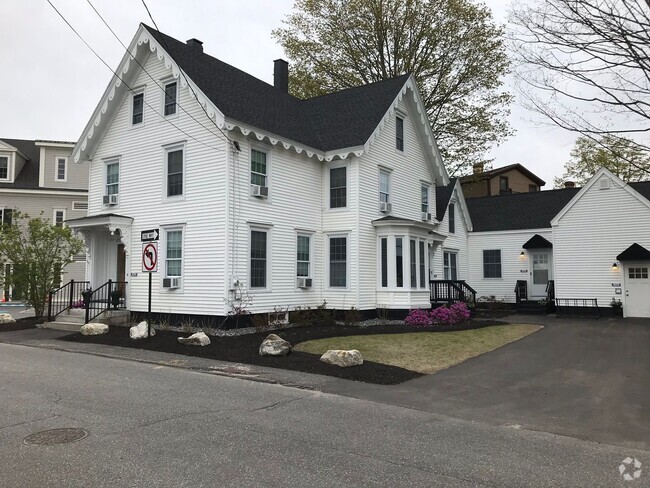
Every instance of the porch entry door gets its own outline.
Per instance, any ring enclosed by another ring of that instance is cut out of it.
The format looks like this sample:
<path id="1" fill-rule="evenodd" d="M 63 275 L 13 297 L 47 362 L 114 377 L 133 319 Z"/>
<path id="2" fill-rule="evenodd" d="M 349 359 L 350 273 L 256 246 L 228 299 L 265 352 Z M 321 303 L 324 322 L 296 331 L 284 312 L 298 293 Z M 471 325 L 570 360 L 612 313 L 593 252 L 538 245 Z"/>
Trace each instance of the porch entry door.
<path id="1" fill-rule="evenodd" d="M 457 266 L 458 262 L 457 253 L 449 251 L 444 251 L 443 258 L 443 266 L 444 280 L 452 280 L 454 281 L 458 280 L 458 275 Z"/>
<path id="2" fill-rule="evenodd" d="M 650 262 L 645 262 L 629 263 L 625 262 L 625 295 L 624 311 L 626 317 L 650 317 Z"/>
<path id="3" fill-rule="evenodd" d="M 530 287 L 530 292 L 531 298 L 542 298 L 546 296 L 546 289 L 548 282 L 551 278 L 551 253 L 548 251 L 531 251 L 530 255 L 531 267 L 530 276 L 531 274 Z"/>

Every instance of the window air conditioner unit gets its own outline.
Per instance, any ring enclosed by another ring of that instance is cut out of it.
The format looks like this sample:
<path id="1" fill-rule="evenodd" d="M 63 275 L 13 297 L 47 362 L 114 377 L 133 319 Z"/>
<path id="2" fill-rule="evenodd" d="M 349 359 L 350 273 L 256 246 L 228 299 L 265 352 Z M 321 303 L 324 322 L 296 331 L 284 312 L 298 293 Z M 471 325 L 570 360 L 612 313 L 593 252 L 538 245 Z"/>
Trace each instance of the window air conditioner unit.
<path id="1" fill-rule="evenodd" d="M 312 286 L 312 279 L 310 278 L 298 278 L 298 288 L 304 289 L 313 287 Z"/>
<path id="2" fill-rule="evenodd" d="M 422 215 L 422 220 L 425 221 L 431 221 L 432 216 L 431 213 L 425 212 L 423 212 Z"/>
<path id="3" fill-rule="evenodd" d="M 380 212 L 386 213 L 390 213 L 392 209 L 392 207 L 391 203 L 385 202 L 380 202 Z"/>
<path id="4" fill-rule="evenodd" d="M 180 284 L 180 278 L 178 277 L 173 277 L 171 278 L 164 278 L 163 281 L 163 288 L 174 289 L 179 288 Z"/>
<path id="5" fill-rule="evenodd" d="M 118 203 L 118 194 L 113 194 L 109 195 L 104 195 L 103 200 L 103 204 L 106 205 L 117 205 Z"/>
<path id="6" fill-rule="evenodd" d="M 268 198 L 268 188 L 267 186 L 255 185 L 251 185 L 251 195 L 257 197 L 264 198 Z"/>

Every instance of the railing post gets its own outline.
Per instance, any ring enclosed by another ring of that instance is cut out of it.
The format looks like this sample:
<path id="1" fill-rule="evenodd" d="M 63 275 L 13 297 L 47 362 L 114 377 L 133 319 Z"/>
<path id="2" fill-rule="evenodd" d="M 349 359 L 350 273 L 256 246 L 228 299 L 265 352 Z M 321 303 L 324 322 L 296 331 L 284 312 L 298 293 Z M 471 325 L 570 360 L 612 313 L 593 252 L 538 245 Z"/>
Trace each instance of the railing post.
<path id="1" fill-rule="evenodd" d="M 69 285 L 70 285 L 69 304 L 69 308 L 72 308 L 73 303 L 74 289 L 74 281 L 72 278 Z"/>
<path id="2" fill-rule="evenodd" d="M 54 292 L 50 291 L 48 293 L 48 322 L 52 320 L 52 305 L 53 293 Z"/>
<path id="3" fill-rule="evenodd" d="M 85 314 L 85 319 L 84 323 L 86 324 L 89 322 L 90 310 L 90 303 L 92 299 L 92 294 L 88 295 L 88 300 L 84 300 Z"/>

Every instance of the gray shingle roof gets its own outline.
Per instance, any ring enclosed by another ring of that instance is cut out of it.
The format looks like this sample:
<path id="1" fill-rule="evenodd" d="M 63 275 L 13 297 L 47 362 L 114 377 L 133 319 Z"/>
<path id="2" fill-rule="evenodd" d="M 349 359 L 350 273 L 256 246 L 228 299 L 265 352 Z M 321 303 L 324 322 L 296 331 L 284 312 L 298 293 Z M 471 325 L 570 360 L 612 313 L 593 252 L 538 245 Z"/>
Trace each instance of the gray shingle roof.
<path id="1" fill-rule="evenodd" d="M 228 118 L 314 148 L 323 151 L 359 146 L 365 144 L 409 77 L 407 75 L 305 100 L 298 99 L 240 70 L 148 26 L 142 24 L 207 96 Z"/>
<path id="2" fill-rule="evenodd" d="M 519 163 L 509 165 L 465 176 L 461 177 L 461 183 L 470 183 L 480 181 L 491 178 L 515 169 L 519 171 L 540 186 L 543 186 L 547 183 L 543 180 Z"/>
<path id="3" fill-rule="evenodd" d="M 444 218 L 448 204 L 453 193 L 454 188 L 456 183 L 456 178 L 452 178 L 449 184 L 445 186 L 436 186 L 436 219 L 441 222 Z"/>
<path id="4" fill-rule="evenodd" d="M 548 228 L 552 227 L 550 222 L 575 195 L 581 189 L 577 188 L 564 189 L 525 193 L 500 195 L 466 199 L 467 204 L 473 226 L 475 232 Z"/>

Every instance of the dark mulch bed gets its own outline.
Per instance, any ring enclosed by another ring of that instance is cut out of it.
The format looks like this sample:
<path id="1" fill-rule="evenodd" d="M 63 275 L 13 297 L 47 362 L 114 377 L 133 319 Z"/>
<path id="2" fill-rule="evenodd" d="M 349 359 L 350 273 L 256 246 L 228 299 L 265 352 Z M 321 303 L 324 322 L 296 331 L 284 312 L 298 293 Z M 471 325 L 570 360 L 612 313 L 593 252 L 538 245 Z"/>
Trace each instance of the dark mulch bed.
<path id="1" fill-rule="evenodd" d="M 153 338 L 141 340 L 130 340 L 128 327 L 112 327 L 107 334 L 95 336 L 84 336 L 79 333 L 63 337 L 59 340 L 86 343 L 93 343 L 187 355 L 198 357 L 319 374 L 370 383 L 390 385 L 401 383 L 422 376 L 422 374 L 397 367 L 366 361 L 363 365 L 347 368 L 342 368 L 321 362 L 318 355 L 295 351 L 284 357 L 259 356 L 258 351 L 260 344 L 269 332 L 265 332 L 233 337 L 211 337 L 211 344 L 203 347 L 181 345 L 176 339 L 184 333 L 168 331 L 157 331 Z M 311 326 L 295 327 L 273 332 L 287 340 L 293 345 L 310 340 L 340 336 L 440 331 L 439 327 L 411 327 L 399 325 L 365 327 L 347 326 Z M 457 330 L 502 324 L 495 321 L 478 321 L 464 326 L 446 330 Z"/>
<path id="2" fill-rule="evenodd" d="M 0 324 L 0 333 L 5 332 L 23 330 L 33 328 L 35 328 L 37 324 L 42 324 L 45 320 L 42 318 L 29 317 L 25 318 L 17 319 L 15 323 L 11 324 Z"/>

